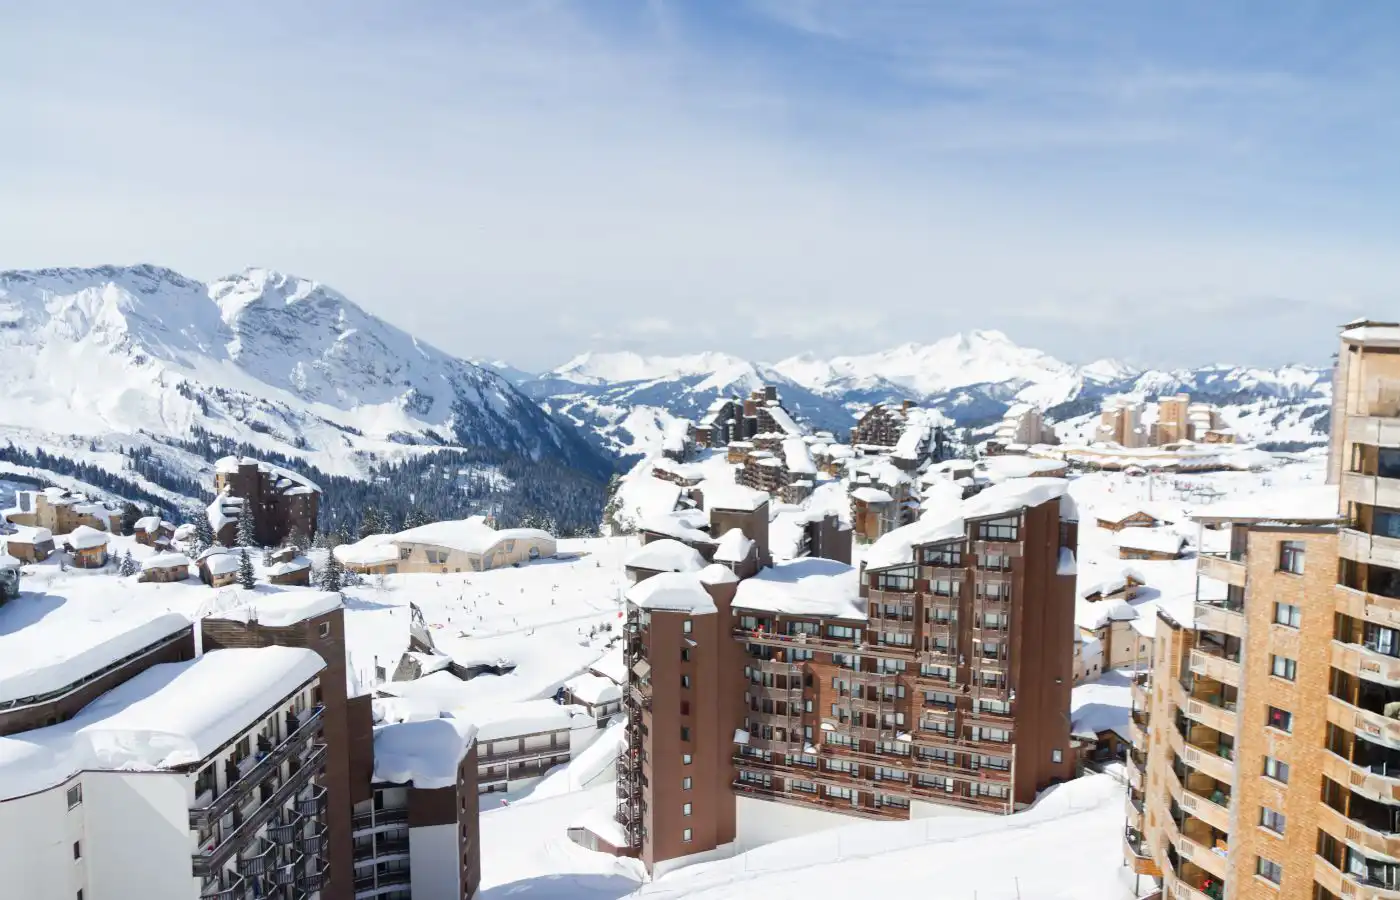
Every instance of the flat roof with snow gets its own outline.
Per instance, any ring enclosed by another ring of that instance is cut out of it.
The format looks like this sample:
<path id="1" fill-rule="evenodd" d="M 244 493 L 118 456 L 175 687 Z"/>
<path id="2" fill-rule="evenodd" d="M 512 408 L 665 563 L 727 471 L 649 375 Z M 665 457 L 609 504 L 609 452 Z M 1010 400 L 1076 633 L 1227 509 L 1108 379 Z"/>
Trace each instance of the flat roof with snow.
<path id="1" fill-rule="evenodd" d="M 1339 489 L 1337 485 L 1312 484 L 1286 488 L 1278 488 L 1241 498 L 1197 506 L 1190 510 L 1189 516 L 1193 521 L 1214 523 L 1272 521 L 1302 523 L 1329 523 L 1339 520 Z"/>
<path id="2" fill-rule="evenodd" d="M 756 490 L 740 484 L 709 479 L 701 483 L 699 489 L 704 500 L 704 507 L 710 510 L 717 509 L 747 511 L 757 510 L 769 501 L 769 495 L 765 492 Z"/>
<path id="3" fill-rule="evenodd" d="M 67 722 L 0 739 L 0 798 L 8 799 L 54 787 L 82 770 L 152 771 L 190 765 L 205 759 L 257 721 L 324 668 L 322 658 L 311 649 L 280 647 L 221 649 L 187 662 L 157 664 L 99 697 Z"/>
<path id="4" fill-rule="evenodd" d="M 672 538 L 665 538 L 647 543 L 630 554 L 625 561 L 625 566 L 659 572 L 697 572 L 703 569 L 706 563 L 703 557 L 693 547 Z"/>
<path id="5" fill-rule="evenodd" d="M 373 737 L 374 757 L 373 777 L 376 782 L 411 784 L 418 789 L 439 789 L 457 785 L 459 766 L 477 738 L 477 727 L 471 723 L 455 717 L 440 717 L 425 720 L 394 723 L 375 728 Z"/>
<path id="6" fill-rule="evenodd" d="M 819 558 L 804 558 L 776 564 L 763 569 L 755 576 L 740 582 L 732 605 L 736 608 L 797 616 L 862 620 L 867 618 L 865 603 L 859 596 L 857 570 L 843 563 Z"/>
<path id="7" fill-rule="evenodd" d="M 648 578 L 636 584 L 627 591 L 626 598 L 629 602 L 641 608 L 656 611 L 684 612 L 695 615 L 717 613 L 717 608 L 697 574 L 665 572 Z"/>

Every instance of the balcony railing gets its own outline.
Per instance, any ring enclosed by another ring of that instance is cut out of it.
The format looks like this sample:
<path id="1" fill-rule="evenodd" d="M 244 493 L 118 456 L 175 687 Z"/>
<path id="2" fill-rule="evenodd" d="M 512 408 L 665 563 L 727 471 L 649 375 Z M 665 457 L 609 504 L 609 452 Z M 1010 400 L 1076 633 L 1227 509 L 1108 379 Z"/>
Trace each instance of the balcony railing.
<path id="1" fill-rule="evenodd" d="M 299 797 L 294 807 L 299 814 L 306 816 L 319 816 L 324 810 L 327 793 L 326 789 L 323 785 L 312 784 L 304 794 Z"/>
<path id="2" fill-rule="evenodd" d="M 1392 686 L 1400 686 L 1400 658 L 1380 652 L 1378 643 L 1346 643 L 1334 640 L 1332 644 L 1331 663 L 1333 667 L 1366 680 Z"/>
<path id="3" fill-rule="evenodd" d="M 327 750 L 325 745 L 316 745 L 315 750 L 300 769 L 280 786 L 276 792 L 258 807 L 238 825 L 224 835 L 218 843 L 192 857 L 195 877 L 204 877 L 218 871 L 235 851 L 248 843 L 261 827 L 271 819 L 302 788 L 320 771 L 324 764 Z"/>
<path id="4" fill-rule="evenodd" d="M 242 875 L 238 875 L 233 878 L 228 887 L 205 890 L 200 895 L 200 900 L 240 900 L 247 895 L 249 885 Z"/>
<path id="5" fill-rule="evenodd" d="M 192 829 L 198 829 L 221 817 L 242 799 L 249 795 L 255 788 L 271 774 L 279 769 L 282 762 L 291 756 L 292 752 L 320 732 L 323 724 L 323 707 L 317 706 L 303 713 L 303 719 L 291 734 L 260 759 L 256 760 L 235 782 L 227 786 L 224 792 L 207 804 L 190 810 L 190 824 Z"/>
<path id="6" fill-rule="evenodd" d="M 804 633 L 783 634 L 761 629 L 750 629 L 735 627 L 732 631 L 733 637 L 744 642 L 779 647 L 808 647 L 829 650 L 841 653 L 855 653 L 865 649 L 867 643 L 846 639 L 839 639 Z"/>
<path id="7" fill-rule="evenodd" d="M 276 845 L 267 841 L 260 841 L 251 847 L 239 852 L 237 866 L 239 873 L 246 876 L 254 876 L 263 874 L 274 864 L 276 856 Z"/>
<path id="8" fill-rule="evenodd" d="M 1197 561 L 1199 575 L 1210 577 L 1236 587 L 1245 587 L 1247 568 L 1242 554 L 1237 558 L 1224 554 L 1200 554 Z"/>

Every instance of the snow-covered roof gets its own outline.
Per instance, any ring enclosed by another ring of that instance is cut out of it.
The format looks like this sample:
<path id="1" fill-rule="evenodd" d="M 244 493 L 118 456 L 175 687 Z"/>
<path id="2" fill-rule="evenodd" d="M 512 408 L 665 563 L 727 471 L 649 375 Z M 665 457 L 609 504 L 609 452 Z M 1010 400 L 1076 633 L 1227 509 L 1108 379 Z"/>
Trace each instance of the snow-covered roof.
<path id="1" fill-rule="evenodd" d="M 718 609 L 697 575 L 693 573 L 662 573 L 648 578 L 631 587 L 626 594 L 626 599 L 637 606 L 648 610 L 684 612 L 696 615 L 716 613 Z"/>
<path id="2" fill-rule="evenodd" d="M 195 534 L 197 530 L 193 524 L 185 523 L 175 527 L 173 537 L 177 541 L 187 540 Z"/>
<path id="3" fill-rule="evenodd" d="M 593 720 L 578 707 L 558 704 L 551 699 L 537 699 L 513 703 L 494 703 L 474 704 L 453 713 L 476 726 L 478 742 L 594 725 Z M 581 718 L 586 721 L 580 723 L 575 720 Z"/>
<path id="4" fill-rule="evenodd" d="M 678 511 L 673 513 L 645 516 L 638 524 L 638 530 L 664 535 L 687 542 L 708 544 L 713 543 L 713 538 L 707 533 L 695 527 L 700 518 L 687 511 Z M 704 524 L 708 525 L 708 518 L 705 517 Z"/>
<path id="5" fill-rule="evenodd" d="M 987 456 L 977 464 L 978 470 L 985 472 L 987 478 L 995 483 L 1009 479 L 1033 477 L 1064 470 L 1067 466 L 1062 460 L 1016 455 Z"/>
<path id="6" fill-rule="evenodd" d="M 1105 596 L 1120 592 L 1126 589 L 1130 580 L 1139 585 L 1146 584 L 1146 579 L 1140 570 L 1130 567 L 1123 567 L 1116 572 L 1091 582 L 1081 581 L 1078 587 L 1078 596 L 1086 598 L 1093 596 Z"/>
<path id="7" fill-rule="evenodd" d="M 693 547 L 672 538 L 666 538 L 648 543 L 636 550 L 627 557 L 625 565 L 659 572 L 697 572 L 703 569 L 706 563 L 703 557 Z"/>
<path id="8" fill-rule="evenodd" d="M 1339 518 L 1339 490 L 1337 485 L 1324 485 L 1310 484 L 1284 488 L 1276 488 L 1237 499 L 1201 505 L 1190 510 L 1190 518 L 1197 521 L 1241 521 L 1330 522 Z"/>
<path id="9" fill-rule="evenodd" d="M 98 530 L 86 525 L 79 525 L 66 538 L 66 542 L 76 550 L 92 549 L 104 546 L 108 543 L 110 535 L 106 532 Z"/>
<path id="10" fill-rule="evenodd" d="M 755 576 L 740 582 L 733 604 L 737 608 L 790 615 L 863 620 L 867 618 L 865 605 L 858 594 L 858 575 L 853 567 L 831 560 L 810 557 L 778 563 L 762 570 Z"/>
<path id="11" fill-rule="evenodd" d="M 738 528 L 731 528 L 719 539 L 714 556 L 715 561 L 735 563 L 742 562 L 747 559 L 753 550 L 754 542 L 747 537 Z"/>
<path id="12" fill-rule="evenodd" d="M 24 545 L 38 545 L 53 540 L 53 535 L 49 528 L 31 526 L 13 526 L 15 529 L 13 533 L 4 537 L 7 542 Z"/>
<path id="13" fill-rule="evenodd" d="M 1035 507 L 1052 500 L 1061 500 L 1061 517 L 1066 515 L 1064 500 L 1067 496 L 1068 481 L 1057 478 L 1017 478 L 997 484 L 966 500 L 948 504 L 940 510 L 932 510 L 915 522 L 890 531 L 877 540 L 866 554 L 866 566 L 872 570 L 911 564 L 914 560 L 913 547 L 946 541 L 965 536 L 967 521 L 992 518 Z"/>
<path id="14" fill-rule="evenodd" d="M 731 569 L 716 563 L 708 566 L 698 574 L 702 584 L 710 585 L 734 583 L 739 581 L 738 577 Z"/>
<path id="15" fill-rule="evenodd" d="M 801 437 L 789 437 L 784 440 L 782 445 L 786 464 L 788 471 L 796 475 L 815 475 L 817 471 L 807 444 Z"/>
<path id="16" fill-rule="evenodd" d="M 237 517 L 227 512 L 226 506 L 241 506 L 241 499 L 229 497 L 227 487 L 223 492 L 212 501 L 206 508 L 206 516 L 211 528 L 216 535 L 226 525 L 237 522 Z"/>
<path id="17" fill-rule="evenodd" d="M 625 658 L 622 648 L 618 646 L 604 654 L 587 667 L 618 683 L 623 683 L 627 681 L 627 674 Z"/>
<path id="18" fill-rule="evenodd" d="M 802 430 L 785 409 L 775 403 L 770 403 L 765 407 L 778 426 L 786 434 L 792 436 L 798 436 L 802 435 Z"/>
<path id="19" fill-rule="evenodd" d="M 337 559 L 346 564 L 368 566 L 397 562 L 400 558 L 400 550 L 391 540 L 391 535 L 380 534 L 368 536 L 354 543 L 338 545 L 331 551 Z"/>
<path id="20" fill-rule="evenodd" d="M 325 667 L 321 657 L 311 649 L 276 646 L 217 650 L 185 662 L 156 664 L 101 696 L 66 722 L 0 739 L 0 798 L 9 799 L 57 786 L 82 770 L 152 771 L 200 762 L 230 741 Z"/>
<path id="21" fill-rule="evenodd" d="M 233 573 L 238 571 L 241 561 L 241 555 L 233 552 L 223 552 L 201 557 L 201 561 L 211 575 L 220 575 Z"/>
<path id="22" fill-rule="evenodd" d="M 1373 346 L 1400 346 L 1400 326 L 1385 324 L 1370 324 L 1344 330 L 1341 334 L 1341 338 L 1348 341 Z"/>
<path id="23" fill-rule="evenodd" d="M 251 457 L 226 456 L 216 461 L 214 471 L 225 474 L 233 474 L 237 472 L 240 465 L 256 465 L 260 472 L 274 476 L 274 486 L 284 494 L 304 493 L 309 492 L 321 493 L 321 488 L 314 482 L 297 472 Z"/>
<path id="24" fill-rule="evenodd" d="M 1114 670 L 1105 673 L 1098 679 L 1075 686 L 1071 693 L 1071 731 L 1075 734 L 1099 734 L 1109 731 L 1115 732 L 1125 739 L 1129 739 L 1129 722 L 1132 702 L 1130 672 Z"/>
<path id="25" fill-rule="evenodd" d="M 305 557 L 296 557 L 294 559 L 275 564 L 269 567 L 265 570 L 265 574 L 270 577 L 282 576 L 311 568 L 311 561 Z"/>
<path id="26" fill-rule="evenodd" d="M 260 588 L 255 592 L 239 591 L 237 597 L 237 604 L 221 612 L 211 614 L 210 618 L 240 621 L 255 621 L 262 625 L 273 627 L 283 627 L 321 616 L 342 607 L 343 602 L 340 594 L 327 591 L 293 588 L 284 590 Z"/>
<path id="27" fill-rule="evenodd" d="M 1149 509 L 1147 504 L 1131 504 L 1108 502 L 1095 503 L 1093 510 L 1095 518 L 1103 521 L 1115 523 L 1120 522 L 1136 514 L 1145 514 L 1156 520 L 1170 521 L 1159 516 L 1154 509 Z"/>
<path id="28" fill-rule="evenodd" d="M 891 494 L 886 491 L 870 486 L 861 486 L 851 490 L 851 497 L 856 500 L 866 503 L 882 503 L 893 502 L 893 498 Z"/>
<path id="29" fill-rule="evenodd" d="M 159 530 L 162 524 L 160 517 L 152 515 L 153 516 L 144 516 L 137 519 L 133 527 L 135 531 L 144 532 L 148 533 Z"/>
<path id="30" fill-rule="evenodd" d="M 466 519 L 435 522 L 402 531 L 390 536 L 390 540 L 396 545 L 413 544 L 424 544 L 454 549 L 473 554 L 484 554 L 503 541 L 522 540 L 555 541 L 554 537 L 543 530 L 527 528 L 495 529 L 486 524 L 482 516 L 473 516 Z"/>
<path id="31" fill-rule="evenodd" d="M 584 673 L 566 682 L 564 686 L 578 702 L 594 705 L 620 700 L 622 695 L 621 688 L 610 679 L 589 673 Z"/>
<path id="32" fill-rule="evenodd" d="M 155 553 L 143 560 L 141 564 L 142 571 L 146 570 L 166 568 L 185 567 L 190 566 L 190 560 L 184 554 L 173 552 Z"/>
<path id="33" fill-rule="evenodd" d="M 410 784 L 419 789 L 437 789 L 453 787 L 458 783 L 458 771 L 462 761 L 471 748 L 479 731 L 473 723 L 454 717 L 440 717 L 425 720 L 400 722 L 376 727 L 373 734 L 374 757 L 373 777 L 376 782 Z"/>
<path id="34" fill-rule="evenodd" d="M 708 479 L 699 486 L 704 502 L 705 508 L 709 510 L 718 509 L 749 511 L 757 510 L 770 500 L 766 492 L 756 490 L 737 483 Z"/>
<path id="35" fill-rule="evenodd" d="M 1118 547 L 1125 549 L 1174 554 L 1180 553 L 1186 539 L 1171 529 L 1161 528 L 1132 528 L 1123 530 L 1116 535 L 1115 542 Z"/>
<path id="36" fill-rule="evenodd" d="M 671 419 L 663 428 L 663 449 L 668 452 L 683 452 L 689 435 L 690 423 L 687 419 Z"/>

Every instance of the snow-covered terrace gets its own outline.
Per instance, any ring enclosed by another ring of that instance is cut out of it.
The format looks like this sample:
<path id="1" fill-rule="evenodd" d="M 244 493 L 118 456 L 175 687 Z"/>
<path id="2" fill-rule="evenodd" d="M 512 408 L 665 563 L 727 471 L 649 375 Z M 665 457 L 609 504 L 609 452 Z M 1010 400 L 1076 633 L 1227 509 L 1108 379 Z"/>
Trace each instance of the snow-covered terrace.
<path id="1" fill-rule="evenodd" d="M 782 615 L 859 620 L 868 619 L 866 608 L 858 593 L 858 574 L 855 568 L 836 561 L 817 558 L 804 558 L 775 564 L 762 570 L 754 577 L 741 581 L 732 605 L 736 610 L 776 613 Z"/>

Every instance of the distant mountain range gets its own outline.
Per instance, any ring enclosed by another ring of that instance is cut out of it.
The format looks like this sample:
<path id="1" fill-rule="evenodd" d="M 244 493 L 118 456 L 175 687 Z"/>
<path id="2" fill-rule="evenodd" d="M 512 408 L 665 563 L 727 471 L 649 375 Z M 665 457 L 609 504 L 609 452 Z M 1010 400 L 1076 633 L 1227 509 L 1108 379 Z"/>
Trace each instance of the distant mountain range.
<path id="1" fill-rule="evenodd" d="M 621 455 L 642 454 L 653 448 L 670 417 L 697 418 L 717 395 L 743 394 L 765 383 L 778 385 L 784 404 L 816 427 L 843 434 L 860 412 L 874 402 L 910 399 L 943 412 L 961 427 L 979 429 L 995 423 L 1013 403 L 1031 403 L 1043 409 L 1071 435 L 1082 432 L 1105 398 L 1120 395 L 1147 401 L 1182 391 L 1220 406 L 1245 439 L 1280 446 L 1304 446 L 1323 443 L 1326 432 L 1326 408 L 1330 398 L 1330 369 L 1298 365 L 1271 369 L 1220 365 L 1178 370 L 1143 370 L 1106 358 L 1084 365 L 1067 364 L 1041 351 L 1020 346 L 998 331 L 974 331 L 923 345 L 910 343 L 880 353 L 822 359 L 806 353 L 768 365 L 717 352 L 668 357 L 628 353 L 586 353 L 538 376 L 502 369 L 524 392 L 589 434 L 601 449 Z"/>

